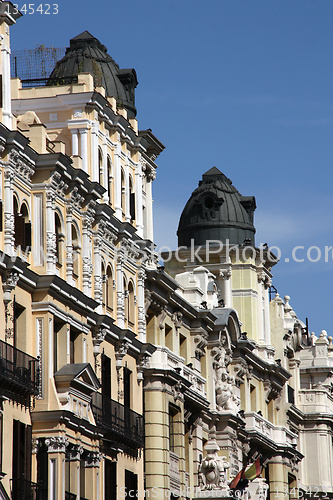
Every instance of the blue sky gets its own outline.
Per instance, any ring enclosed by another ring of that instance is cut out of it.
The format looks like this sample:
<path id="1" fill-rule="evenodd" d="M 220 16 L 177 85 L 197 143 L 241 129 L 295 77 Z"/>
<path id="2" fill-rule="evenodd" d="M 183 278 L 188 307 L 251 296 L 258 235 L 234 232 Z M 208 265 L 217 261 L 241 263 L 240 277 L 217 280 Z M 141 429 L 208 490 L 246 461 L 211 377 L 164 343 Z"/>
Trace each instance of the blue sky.
<path id="1" fill-rule="evenodd" d="M 243 195 L 255 195 L 258 207 L 256 211 L 257 243 L 280 246 L 283 260 L 274 267 L 274 284 L 282 297 L 287 294 L 291 296 L 291 304 L 301 319 L 309 318 L 309 328 L 318 334 L 324 328 L 333 336 L 332 295 L 333 261 L 327 262 L 285 262 L 294 246 L 305 246 L 296 254 L 298 258 L 306 257 L 306 249 L 317 245 L 324 255 L 324 246 L 332 246 L 333 200 L 332 192 L 333 114 L 332 84 L 333 2 L 329 0 L 145 0 L 94 0 L 58 0 L 59 13 L 55 15 L 25 15 L 12 30 L 12 49 L 34 48 L 38 45 L 66 47 L 70 39 L 86 29 L 106 45 L 110 54 L 121 67 L 135 67 L 139 82 L 136 94 L 139 124 L 142 129 L 150 127 L 166 147 L 158 161 L 158 176 L 154 184 L 155 239 L 158 247 L 165 245 L 177 247 L 176 231 L 180 214 L 185 203 L 205 171 L 215 165 L 228 176 Z"/>

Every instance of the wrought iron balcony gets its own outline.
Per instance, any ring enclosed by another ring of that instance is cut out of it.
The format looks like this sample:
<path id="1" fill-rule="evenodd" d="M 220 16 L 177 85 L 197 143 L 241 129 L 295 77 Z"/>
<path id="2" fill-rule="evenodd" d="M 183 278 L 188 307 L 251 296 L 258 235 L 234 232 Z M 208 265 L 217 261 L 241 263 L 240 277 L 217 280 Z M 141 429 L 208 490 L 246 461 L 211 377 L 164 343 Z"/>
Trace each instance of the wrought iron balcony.
<path id="1" fill-rule="evenodd" d="M 12 500 L 47 500 L 47 491 L 38 484 L 34 483 L 23 478 L 12 479 Z"/>
<path id="2" fill-rule="evenodd" d="M 124 444 L 128 448 L 132 450 L 137 450 L 144 446 L 144 421 L 143 416 L 106 396 L 97 392 L 93 394 L 92 405 L 92 409 L 95 419 L 97 425 L 108 440 L 118 443 Z"/>
<path id="3" fill-rule="evenodd" d="M 0 386 L 4 395 L 5 396 L 27 406 L 30 404 L 30 396 L 38 394 L 39 380 L 38 360 L 30 356 L 9 344 L 3 341 L 0 341 Z"/>

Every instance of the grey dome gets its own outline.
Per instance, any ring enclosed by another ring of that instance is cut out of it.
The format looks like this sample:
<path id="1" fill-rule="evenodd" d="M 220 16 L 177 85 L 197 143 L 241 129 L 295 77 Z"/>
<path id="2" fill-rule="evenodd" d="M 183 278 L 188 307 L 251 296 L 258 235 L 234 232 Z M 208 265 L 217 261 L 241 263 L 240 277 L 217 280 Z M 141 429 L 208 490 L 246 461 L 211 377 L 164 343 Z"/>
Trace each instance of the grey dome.
<path id="1" fill-rule="evenodd" d="M 99 40 L 93 37 L 87 30 L 74 38 L 70 40 L 70 47 L 66 49 L 65 55 L 56 65 L 50 76 L 50 79 L 57 79 L 68 78 L 79 75 L 77 73 L 88 72 L 92 74 L 94 78 L 94 82 L 96 86 L 104 86 L 106 90 L 106 95 L 116 98 L 118 105 L 126 108 L 128 113 L 128 117 L 132 118 L 136 116 L 135 100 L 135 89 L 138 83 L 136 73 L 134 69 L 121 69 L 107 52 L 106 48 Z"/>
<path id="2" fill-rule="evenodd" d="M 254 246 L 255 228 L 253 224 L 253 216 L 256 205 L 254 196 L 245 197 L 241 195 L 226 176 L 215 167 L 214 167 L 203 175 L 198 188 L 193 192 L 184 209 L 181 216 L 177 233 L 179 246 L 190 246 L 193 238 L 195 245 L 205 245 L 207 240 L 218 240 L 224 243 L 229 240 L 230 244 L 239 245 L 244 243 Z"/>

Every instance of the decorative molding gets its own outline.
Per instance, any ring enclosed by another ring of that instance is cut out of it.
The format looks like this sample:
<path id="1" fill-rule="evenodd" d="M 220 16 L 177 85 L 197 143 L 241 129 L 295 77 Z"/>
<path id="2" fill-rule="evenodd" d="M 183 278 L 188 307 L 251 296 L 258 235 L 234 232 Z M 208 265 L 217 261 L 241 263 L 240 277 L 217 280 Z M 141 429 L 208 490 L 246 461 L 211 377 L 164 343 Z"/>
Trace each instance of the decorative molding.
<path id="1" fill-rule="evenodd" d="M 33 164 L 27 160 L 27 157 L 23 160 L 19 152 L 15 150 L 12 150 L 9 155 L 9 163 L 15 170 L 15 176 L 19 175 L 20 176 L 29 182 L 31 181 L 31 178 L 35 171 L 33 167 Z"/>
<path id="2" fill-rule="evenodd" d="M 66 184 L 62 179 L 62 175 L 58 172 L 54 172 L 52 176 L 51 177 L 51 187 L 56 191 L 57 195 L 63 198 L 65 197 L 65 194 L 68 188 L 68 184 Z"/>

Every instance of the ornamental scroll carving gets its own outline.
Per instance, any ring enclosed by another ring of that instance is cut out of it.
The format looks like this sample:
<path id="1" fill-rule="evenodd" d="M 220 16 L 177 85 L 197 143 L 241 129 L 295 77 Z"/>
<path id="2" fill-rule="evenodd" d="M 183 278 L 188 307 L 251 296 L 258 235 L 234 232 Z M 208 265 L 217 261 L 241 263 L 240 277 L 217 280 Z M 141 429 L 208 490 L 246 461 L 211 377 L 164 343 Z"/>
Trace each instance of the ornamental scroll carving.
<path id="1" fill-rule="evenodd" d="M 12 150 L 9 156 L 9 162 L 15 169 L 15 173 L 19 175 L 29 182 L 31 181 L 31 178 L 34 173 L 34 169 L 32 163 L 28 164 L 27 159 L 23 160 L 18 152 L 14 150 Z"/>

